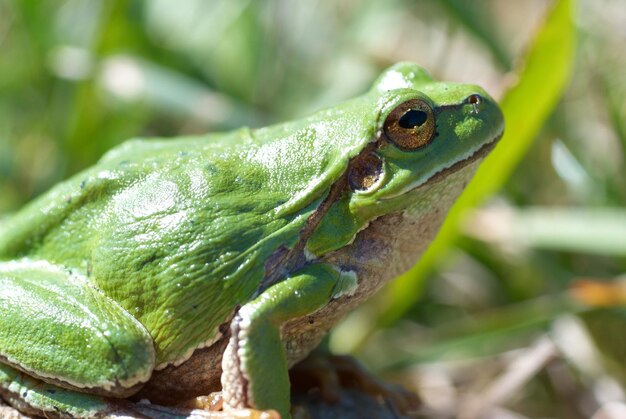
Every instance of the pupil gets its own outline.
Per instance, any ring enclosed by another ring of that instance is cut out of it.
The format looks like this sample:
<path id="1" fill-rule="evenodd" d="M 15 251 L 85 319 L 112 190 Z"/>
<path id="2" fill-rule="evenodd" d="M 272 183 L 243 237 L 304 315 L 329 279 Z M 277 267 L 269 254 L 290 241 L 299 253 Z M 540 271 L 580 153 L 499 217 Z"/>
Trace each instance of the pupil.
<path id="1" fill-rule="evenodd" d="M 398 123 L 400 127 L 407 129 L 418 127 L 427 121 L 427 116 L 426 112 L 419 110 L 412 109 L 408 111 L 400 118 Z"/>

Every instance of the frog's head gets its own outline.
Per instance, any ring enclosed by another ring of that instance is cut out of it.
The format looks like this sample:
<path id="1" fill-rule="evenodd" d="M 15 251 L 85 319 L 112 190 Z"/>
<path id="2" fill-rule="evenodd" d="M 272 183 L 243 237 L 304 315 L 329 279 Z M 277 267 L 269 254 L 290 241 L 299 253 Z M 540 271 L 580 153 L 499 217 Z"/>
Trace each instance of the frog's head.
<path id="1" fill-rule="evenodd" d="M 444 205 L 437 203 L 441 198 L 427 186 L 450 179 L 452 174 L 462 171 L 468 166 L 486 156 L 503 133 L 503 115 L 495 101 L 480 86 L 436 81 L 422 68 L 410 63 L 400 63 L 385 71 L 374 84 L 368 96 L 378 113 L 375 129 L 369 129 L 376 134 L 350 162 L 346 173 L 349 192 L 337 201 L 320 227 L 319 237 L 329 237 L 329 229 L 335 232 L 335 237 L 344 236 L 333 243 L 317 243 L 315 235 L 309 243 L 309 248 L 324 252 L 341 246 L 338 241 L 351 240 L 355 233 L 374 219 L 387 214 L 401 212 L 409 209 L 432 210 L 445 213 L 455 199 L 447 199 Z M 345 222 L 347 216 L 354 221 L 350 227 Z M 454 198 L 463 188 L 455 188 Z M 461 182 L 469 181 L 471 171 Z"/>
<path id="2" fill-rule="evenodd" d="M 372 205 L 375 212 L 375 202 L 394 200 L 403 196 L 425 183 L 461 168 L 468 163 L 484 156 L 491 150 L 503 132 L 503 116 L 496 102 L 481 88 L 474 85 L 435 81 L 421 68 L 413 64 L 401 63 L 384 72 L 371 89 L 380 94 L 381 110 L 377 121 L 378 137 L 368 154 L 363 153 L 351 164 L 350 182 L 357 195 L 363 197 L 361 205 Z"/>

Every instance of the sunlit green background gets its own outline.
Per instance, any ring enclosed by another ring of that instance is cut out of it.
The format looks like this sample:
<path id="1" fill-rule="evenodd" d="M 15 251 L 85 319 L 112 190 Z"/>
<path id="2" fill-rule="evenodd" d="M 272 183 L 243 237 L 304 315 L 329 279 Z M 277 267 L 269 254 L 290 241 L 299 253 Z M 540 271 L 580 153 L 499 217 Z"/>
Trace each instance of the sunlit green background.
<path id="1" fill-rule="evenodd" d="M 0 213 L 10 213 L 57 182 L 95 162 L 104 151 L 132 136 L 169 136 L 227 129 L 243 125 L 259 126 L 300 116 L 363 92 L 382 69 L 399 60 L 417 61 L 439 78 L 480 84 L 502 101 L 507 119 L 507 134 L 453 214 L 443 234 L 421 264 L 338 327 L 328 343 L 334 351 L 354 353 L 372 369 L 393 378 L 421 395 L 424 417 L 541 417 L 584 418 L 610 411 L 626 415 L 626 338 L 626 317 L 619 307 L 626 302 L 626 243 L 626 9 L 624 0 L 549 1 L 545 0 L 300 1 L 202 0 L 105 1 L 89 0 L 49 1 L 0 0 Z M 588 306 L 609 305 L 609 310 L 594 310 Z"/>

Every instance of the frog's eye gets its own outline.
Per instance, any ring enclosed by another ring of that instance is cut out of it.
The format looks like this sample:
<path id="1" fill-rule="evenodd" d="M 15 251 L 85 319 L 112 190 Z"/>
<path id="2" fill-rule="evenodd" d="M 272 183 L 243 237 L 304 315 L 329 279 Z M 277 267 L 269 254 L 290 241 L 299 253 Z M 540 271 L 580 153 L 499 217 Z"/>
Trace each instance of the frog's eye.
<path id="1" fill-rule="evenodd" d="M 386 118 L 383 128 L 385 136 L 400 149 L 406 151 L 412 151 L 420 148 L 428 144 L 435 136 L 436 127 L 434 114 L 432 108 L 424 101 L 420 99 L 411 99 L 397 106 Z"/>

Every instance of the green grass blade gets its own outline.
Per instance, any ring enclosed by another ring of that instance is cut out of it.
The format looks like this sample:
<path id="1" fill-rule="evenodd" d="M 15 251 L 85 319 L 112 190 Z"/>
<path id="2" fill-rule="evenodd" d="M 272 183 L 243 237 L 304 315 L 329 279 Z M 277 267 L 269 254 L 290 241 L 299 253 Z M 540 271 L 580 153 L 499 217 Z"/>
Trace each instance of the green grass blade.
<path id="1" fill-rule="evenodd" d="M 526 247 L 559 251 L 575 252 L 619 257 L 626 256 L 626 210 L 618 208 L 553 208 L 535 207 L 514 211 L 509 211 L 507 215 L 507 227 L 494 236 L 496 242 L 503 242 Z M 496 212 L 487 210 L 484 215 L 491 217 L 498 216 Z"/>

